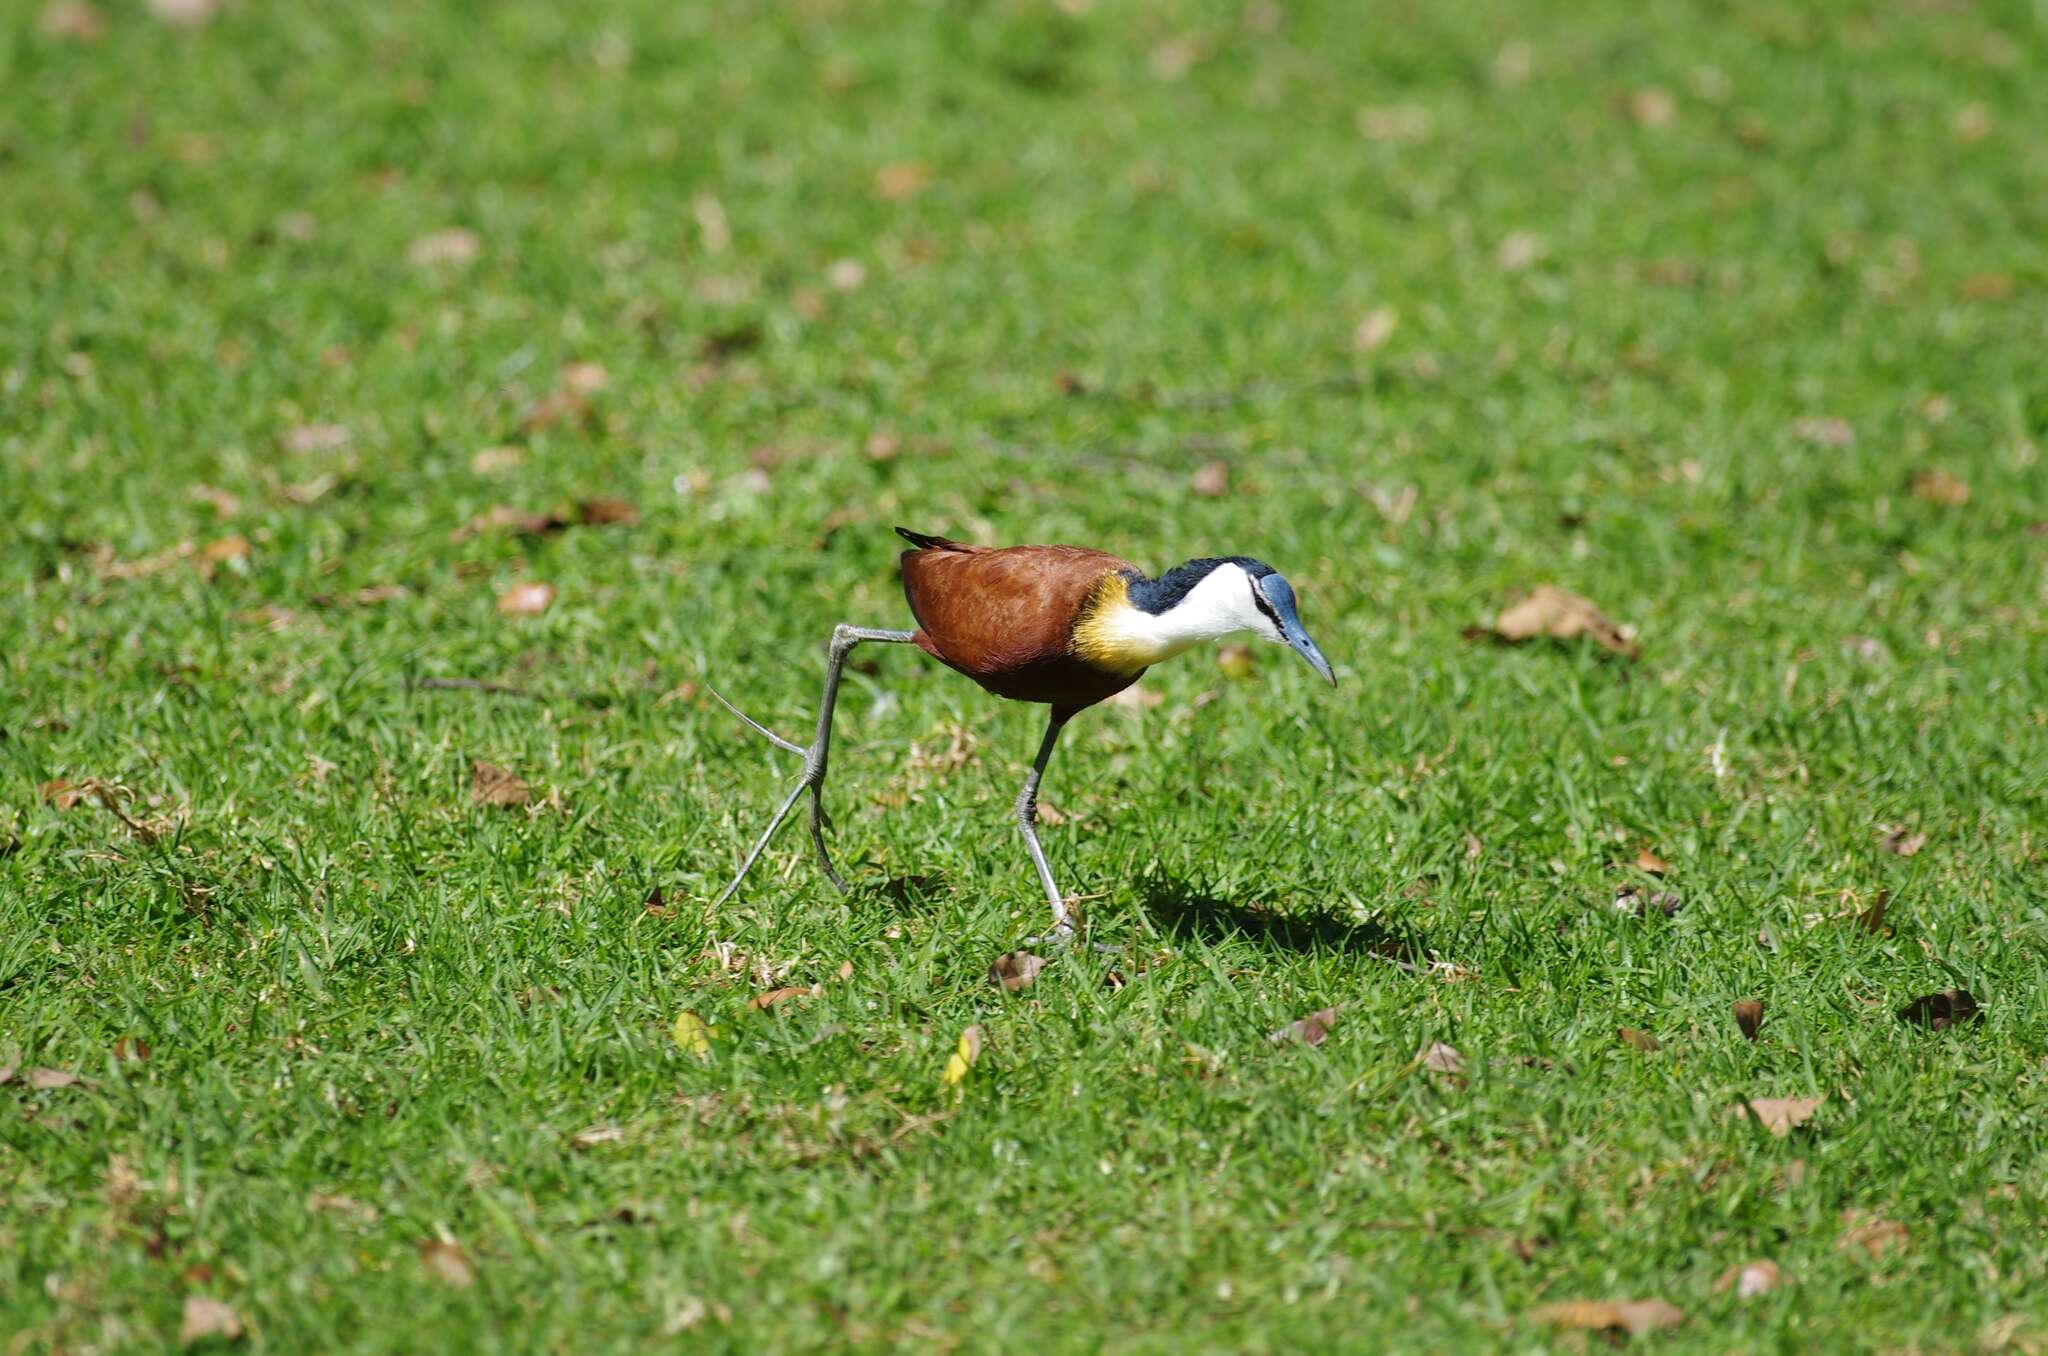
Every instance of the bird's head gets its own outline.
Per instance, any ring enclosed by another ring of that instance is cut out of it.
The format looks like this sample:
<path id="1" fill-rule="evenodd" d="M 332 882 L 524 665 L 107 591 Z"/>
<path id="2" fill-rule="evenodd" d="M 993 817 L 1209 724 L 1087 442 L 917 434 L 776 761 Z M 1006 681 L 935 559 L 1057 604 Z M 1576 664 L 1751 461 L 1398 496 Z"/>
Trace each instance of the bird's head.
<path id="1" fill-rule="evenodd" d="M 1199 642 L 1247 633 L 1290 647 L 1327 681 L 1336 682 L 1331 667 L 1300 621 L 1294 590 L 1285 577 L 1264 562 L 1247 557 L 1193 559 L 1153 580 L 1139 579 L 1127 584 L 1133 625 L 1118 627 L 1134 645 L 1143 641 L 1156 651 L 1141 658 L 1149 664 Z"/>

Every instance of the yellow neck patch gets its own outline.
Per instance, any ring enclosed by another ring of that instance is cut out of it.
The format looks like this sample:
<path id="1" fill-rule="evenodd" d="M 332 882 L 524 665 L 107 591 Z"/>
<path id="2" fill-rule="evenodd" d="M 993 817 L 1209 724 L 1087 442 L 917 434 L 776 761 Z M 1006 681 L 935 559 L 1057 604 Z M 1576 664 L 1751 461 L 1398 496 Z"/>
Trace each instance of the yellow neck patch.
<path id="1" fill-rule="evenodd" d="M 1093 667 L 1109 672 L 1123 674 L 1136 673 L 1166 656 L 1157 640 L 1148 634 L 1148 617 L 1130 602 L 1128 582 L 1120 573 L 1108 573 L 1097 583 L 1072 631 L 1072 653 Z"/>

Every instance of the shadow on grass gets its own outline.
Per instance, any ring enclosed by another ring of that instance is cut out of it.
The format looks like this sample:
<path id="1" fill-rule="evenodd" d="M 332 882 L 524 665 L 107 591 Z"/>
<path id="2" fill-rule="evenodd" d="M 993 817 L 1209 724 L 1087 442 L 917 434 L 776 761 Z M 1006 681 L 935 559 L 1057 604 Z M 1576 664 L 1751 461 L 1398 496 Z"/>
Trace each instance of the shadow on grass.
<path id="1" fill-rule="evenodd" d="M 1412 970 L 1428 959 L 1419 939 L 1372 921 L 1359 922 L 1320 909 L 1285 913 L 1254 905 L 1243 905 L 1201 893 L 1180 882 L 1166 879 L 1147 886 L 1144 909 L 1167 936 L 1216 943 L 1241 939 L 1259 946 L 1306 953 L 1367 954 Z"/>

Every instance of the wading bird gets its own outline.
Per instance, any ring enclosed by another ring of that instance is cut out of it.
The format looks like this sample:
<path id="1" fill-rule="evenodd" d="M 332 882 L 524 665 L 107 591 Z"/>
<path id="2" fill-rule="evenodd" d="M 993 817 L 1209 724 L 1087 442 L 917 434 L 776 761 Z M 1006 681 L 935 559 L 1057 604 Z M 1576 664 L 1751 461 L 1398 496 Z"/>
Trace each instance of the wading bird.
<path id="1" fill-rule="evenodd" d="M 1149 666 L 1204 642 L 1247 633 L 1286 645 L 1334 685 L 1332 669 L 1299 620 L 1293 588 L 1273 567 L 1249 557 L 1197 558 L 1152 579 L 1121 558 L 1093 549 L 1051 544 L 991 549 L 897 528 L 913 548 L 900 556 L 904 591 L 919 628 L 913 632 L 837 625 L 829 645 L 828 669 L 814 739 L 808 748 L 773 733 L 714 691 L 713 695 L 753 730 L 804 759 L 802 775 L 717 902 L 734 893 L 805 790 L 810 791 L 810 832 L 825 874 L 843 891 L 848 888 L 826 852 L 822 797 L 834 710 L 842 669 L 850 651 L 862 642 L 913 644 L 1001 698 L 1049 705 L 1050 720 L 1014 810 L 1028 850 L 1052 909 L 1055 935 L 1070 935 L 1073 925 L 1036 833 L 1036 794 L 1060 731 L 1076 713 L 1135 684 Z"/>

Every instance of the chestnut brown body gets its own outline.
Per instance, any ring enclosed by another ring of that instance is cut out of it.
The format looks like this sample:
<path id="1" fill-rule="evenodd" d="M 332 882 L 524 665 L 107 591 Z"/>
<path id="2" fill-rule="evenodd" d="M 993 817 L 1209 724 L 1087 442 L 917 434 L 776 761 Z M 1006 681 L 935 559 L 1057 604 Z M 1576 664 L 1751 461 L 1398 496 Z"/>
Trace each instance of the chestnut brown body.
<path id="1" fill-rule="evenodd" d="M 1105 699 L 1136 682 L 1145 669 L 1111 670 L 1089 663 L 1074 652 L 1074 624 L 1087 614 L 1105 578 L 1136 571 L 1129 561 L 1098 550 L 1060 544 L 993 548 L 966 544 L 898 529 L 917 548 L 901 554 L 904 593 L 919 626 L 913 638 L 919 647 L 1000 698 L 1046 704 L 1070 713 Z"/>

